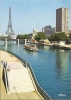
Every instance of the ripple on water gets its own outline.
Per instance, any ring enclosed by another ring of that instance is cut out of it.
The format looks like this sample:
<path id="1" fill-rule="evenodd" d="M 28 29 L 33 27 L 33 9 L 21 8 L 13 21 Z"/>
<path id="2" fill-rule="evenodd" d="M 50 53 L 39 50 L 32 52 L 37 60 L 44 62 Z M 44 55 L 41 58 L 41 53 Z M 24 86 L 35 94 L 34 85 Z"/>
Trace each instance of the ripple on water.
<path id="1" fill-rule="evenodd" d="M 18 46 L 17 44 L 15 45 L 16 44 L 7 46 L 7 49 L 17 54 L 24 59 L 30 63 L 32 67 L 37 79 L 40 86 L 45 90 L 47 94 L 49 94 L 52 99 L 55 100 L 60 100 L 64 99 L 62 100 L 70 99 L 71 97 L 71 53 L 70 51 L 58 50 L 53 50 L 52 48 L 45 46 L 38 46 L 39 50 L 37 53 L 30 52 L 23 49 L 23 44 L 21 44 Z M 3 47 L 4 47 L 3 43 L 2 46 Z"/>

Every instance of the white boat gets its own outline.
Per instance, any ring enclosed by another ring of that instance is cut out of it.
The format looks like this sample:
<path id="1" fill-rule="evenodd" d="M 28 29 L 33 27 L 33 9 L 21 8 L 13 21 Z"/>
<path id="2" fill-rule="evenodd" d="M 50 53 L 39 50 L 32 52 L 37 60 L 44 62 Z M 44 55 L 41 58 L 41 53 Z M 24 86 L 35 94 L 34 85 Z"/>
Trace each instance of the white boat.
<path id="1" fill-rule="evenodd" d="M 38 48 L 33 44 L 26 44 L 25 46 L 24 44 L 24 49 L 27 49 L 28 50 L 37 52 L 38 50 Z"/>

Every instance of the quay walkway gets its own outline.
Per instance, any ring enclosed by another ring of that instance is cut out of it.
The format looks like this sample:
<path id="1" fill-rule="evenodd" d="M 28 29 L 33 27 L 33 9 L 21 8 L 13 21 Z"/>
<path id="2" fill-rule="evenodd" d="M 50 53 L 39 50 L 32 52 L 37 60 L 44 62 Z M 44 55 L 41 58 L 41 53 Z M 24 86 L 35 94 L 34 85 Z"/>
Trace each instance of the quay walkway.
<path id="1" fill-rule="evenodd" d="M 2 50 L 0 50 L 0 100 L 51 100 L 51 98 L 47 95 L 45 94 L 43 90 L 41 91 L 41 90 L 38 85 L 37 85 L 39 89 L 39 91 L 38 91 L 35 83 L 32 77 L 32 73 L 31 75 L 29 68 L 26 68 L 23 64 L 20 59 L 19 59 L 13 55 L 9 53 Z M 7 62 L 7 66 L 5 67 L 7 67 L 5 70 L 3 62 Z M 5 87 L 5 84 L 4 79 L 7 79 L 6 82 L 7 83 Z M 7 93 L 7 89 L 6 86 L 7 86 L 9 91 Z M 5 71 L 6 69 L 6 72 L 3 76 L 3 74 Z M 44 94 L 44 99 L 43 97 Z M 39 93 L 41 92 L 41 94 Z"/>
<path id="2" fill-rule="evenodd" d="M 7 63 L 8 61 L 8 66 L 10 66 L 10 69 L 11 75 L 8 71 L 9 86 L 10 84 L 9 88 L 10 86 L 10 92 L 11 93 L 7 94 L 6 89 L 4 85 L 3 79 L 2 78 L 2 74 L 3 68 L 1 62 L 0 65 L 0 100 L 17 100 L 15 99 L 20 100 L 36 100 L 34 99 L 39 100 L 43 100 L 43 99 L 39 94 L 39 92 L 38 94 L 34 87 L 31 79 L 27 69 L 24 67 L 23 66 L 19 59 L 18 59 L 14 56 L 13 55 L 6 52 L 6 55 L 5 53 L 4 51 L 0 50 L 0 60 L 2 61 L 3 60 L 4 61 L 5 59 Z M 22 81 L 22 80 L 25 80 L 24 85 Z M 5 55 L 6 56 L 6 60 L 5 57 Z M 14 70 L 17 69 L 19 70 Z M 17 89 L 12 89 L 15 88 Z M 24 78 L 23 76 L 24 74 Z"/>

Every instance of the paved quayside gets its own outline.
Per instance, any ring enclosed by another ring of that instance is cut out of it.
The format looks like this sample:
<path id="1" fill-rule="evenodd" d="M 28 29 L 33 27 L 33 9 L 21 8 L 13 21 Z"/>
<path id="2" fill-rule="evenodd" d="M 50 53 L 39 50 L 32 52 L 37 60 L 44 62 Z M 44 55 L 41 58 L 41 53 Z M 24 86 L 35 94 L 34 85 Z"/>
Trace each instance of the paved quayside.
<path id="1" fill-rule="evenodd" d="M 2 72 L 3 68 L 1 62 L 0 65 L 0 93 L 1 91 L 0 96 L 0 100 L 4 100 L 2 99 L 7 100 L 11 100 L 9 99 L 16 100 L 14 99 L 21 100 L 36 100 L 34 99 L 38 100 L 42 100 L 42 98 L 39 94 L 35 89 L 35 87 L 32 81 L 31 77 L 27 68 L 25 68 L 20 60 L 11 54 L 7 53 L 7 52 L 5 53 L 4 51 L 0 50 L 0 60 L 3 61 L 1 60 L 5 61 L 5 59 L 7 63 L 7 67 L 8 71 L 7 69 L 8 74 L 9 88 L 9 94 L 7 93 L 2 79 Z"/>

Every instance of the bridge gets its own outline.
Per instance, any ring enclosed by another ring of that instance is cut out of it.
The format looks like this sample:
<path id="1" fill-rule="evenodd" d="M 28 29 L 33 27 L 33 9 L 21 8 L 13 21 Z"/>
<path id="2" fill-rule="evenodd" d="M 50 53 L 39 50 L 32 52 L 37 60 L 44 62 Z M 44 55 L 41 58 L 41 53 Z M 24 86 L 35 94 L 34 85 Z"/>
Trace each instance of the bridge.
<path id="1" fill-rule="evenodd" d="M 6 44 L 8 40 L 9 41 L 16 41 L 18 43 L 25 43 L 25 40 L 28 41 L 30 40 L 28 39 L 15 39 L 3 38 L 5 39 L 0 39 L 1 41 L 5 41 Z"/>

